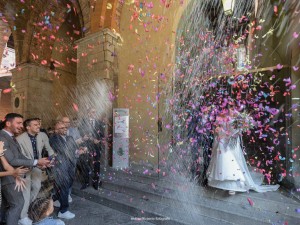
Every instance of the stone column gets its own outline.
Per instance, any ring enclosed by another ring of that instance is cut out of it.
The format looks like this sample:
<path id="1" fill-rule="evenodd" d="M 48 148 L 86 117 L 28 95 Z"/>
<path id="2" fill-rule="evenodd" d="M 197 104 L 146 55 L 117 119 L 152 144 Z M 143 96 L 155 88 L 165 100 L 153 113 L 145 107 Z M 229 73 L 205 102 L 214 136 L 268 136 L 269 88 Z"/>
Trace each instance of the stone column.
<path id="1" fill-rule="evenodd" d="M 114 95 L 116 86 L 118 86 L 118 37 L 108 29 L 103 29 L 103 30 L 90 35 L 77 41 L 77 59 L 79 60 L 77 66 L 77 79 L 78 89 L 77 102 L 79 102 L 79 107 L 81 114 L 81 118 L 86 117 L 86 108 L 96 108 L 99 118 L 104 121 L 105 129 L 105 136 L 112 134 L 112 109 L 117 107 L 117 96 Z M 102 158 L 101 156 L 102 165 L 111 165 L 112 155 L 112 151 L 111 140 L 105 144 L 105 151 L 102 152 Z"/>
<path id="2" fill-rule="evenodd" d="M 12 98 L 12 112 L 19 113 L 23 115 L 25 119 L 38 117 L 42 119 L 42 127 L 46 128 L 52 125 L 53 104 L 52 99 L 53 86 L 53 82 L 50 78 L 50 76 L 48 73 L 48 68 L 34 64 L 26 63 L 17 68 L 11 70 L 12 74 L 12 82 L 14 87 L 11 94 Z"/>

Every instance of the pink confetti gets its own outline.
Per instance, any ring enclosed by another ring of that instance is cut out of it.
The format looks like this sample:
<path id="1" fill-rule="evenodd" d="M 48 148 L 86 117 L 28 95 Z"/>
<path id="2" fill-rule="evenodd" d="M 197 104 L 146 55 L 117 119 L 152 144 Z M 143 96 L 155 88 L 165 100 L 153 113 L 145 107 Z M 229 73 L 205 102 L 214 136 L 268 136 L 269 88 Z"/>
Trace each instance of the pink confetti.
<path id="1" fill-rule="evenodd" d="M 7 89 L 3 90 L 4 95 L 6 93 L 7 93 L 11 92 L 12 88 Z"/>
<path id="2" fill-rule="evenodd" d="M 115 98 L 115 96 L 109 91 L 111 101 L 112 100 L 116 99 Z"/>
<path id="3" fill-rule="evenodd" d="M 134 67 L 135 66 L 130 64 L 128 67 L 128 72 L 131 73 L 133 72 Z"/>
<path id="4" fill-rule="evenodd" d="M 78 111 L 78 107 L 74 102 L 73 104 L 73 108 L 74 106 L 75 111 Z"/>
<path id="5" fill-rule="evenodd" d="M 298 38 L 298 35 L 295 31 L 293 35 L 295 37 L 293 38 Z"/>
<path id="6" fill-rule="evenodd" d="M 279 70 L 283 68 L 283 65 L 278 64 L 277 67 Z"/>

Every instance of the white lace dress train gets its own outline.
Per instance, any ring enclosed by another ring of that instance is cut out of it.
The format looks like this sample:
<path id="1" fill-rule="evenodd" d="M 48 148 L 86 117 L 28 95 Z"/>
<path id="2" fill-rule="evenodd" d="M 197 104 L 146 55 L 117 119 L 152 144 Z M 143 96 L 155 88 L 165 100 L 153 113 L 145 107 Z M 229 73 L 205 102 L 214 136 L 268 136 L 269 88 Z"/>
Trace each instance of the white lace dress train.
<path id="1" fill-rule="evenodd" d="M 240 144 L 240 138 L 237 139 L 237 143 L 234 145 L 229 145 L 223 137 L 227 134 L 221 131 L 215 136 L 213 145 L 211 158 L 209 167 L 207 171 L 208 183 L 209 186 L 221 189 L 239 192 L 245 192 L 249 190 L 253 190 L 259 192 L 276 191 L 279 187 L 279 185 L 261 185 L 261 183 L 255 183 L 251 176 L 250 172 L 247 166 Z M 231 129 L 231 133 L 236 131 Z"/>

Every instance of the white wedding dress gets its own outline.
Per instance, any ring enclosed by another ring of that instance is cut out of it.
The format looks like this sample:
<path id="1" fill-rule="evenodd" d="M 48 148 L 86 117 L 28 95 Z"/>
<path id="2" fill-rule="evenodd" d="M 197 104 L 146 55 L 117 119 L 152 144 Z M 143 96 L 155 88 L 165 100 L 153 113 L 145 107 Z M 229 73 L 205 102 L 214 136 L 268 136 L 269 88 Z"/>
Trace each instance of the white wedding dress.
<path id="1" fill-rule="evenodd" d="M 237 138 L 237 143 L 235 144 L 229 143 L 233 141 L 229 141 L 230 136 L 235 135 L 239 135 L 237 130 L 232 128 L 232 121 L 226 122 L 227 121 L 218 122 L 222 125 L 215 134 L 215 137 L 213 142 L 212 153 L 210 163 L 207 171 L 208 183 L 209 186 L 225 190 L 240 192 L 245 192 L 249 190 L 253 190 L 259 192 L 275 191 L 279 188 L 279 184 L 275 185 L 261 185 L 262 181 L 257 175 L 262 177 L 261 173 L 251 175 L 246 163 L 240 144 L 240 137 Z"/>

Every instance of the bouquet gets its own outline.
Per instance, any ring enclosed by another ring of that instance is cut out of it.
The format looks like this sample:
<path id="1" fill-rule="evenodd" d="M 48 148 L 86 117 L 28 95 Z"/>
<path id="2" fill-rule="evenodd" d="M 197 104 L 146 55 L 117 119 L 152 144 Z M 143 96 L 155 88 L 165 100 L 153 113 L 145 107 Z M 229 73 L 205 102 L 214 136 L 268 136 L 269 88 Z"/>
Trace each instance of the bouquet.
<path id="1" fill-rule="evenodd" d="M 255 122 L 252 116 L 251 117 L 249 112 L 248 114 L 245 110 L 243 113 L 237 112 L 239 113 L 236 113 L 233 119 L 232 126 L 233 129 L 237 131 L 231 136 L 230 141 L 232 143 L 237 143 L 237 140 L 239 136 L 238 133 L 247 133 L 249 136 L 251 132 L 250 130 L 254 128 L 255 124 Z"/>

